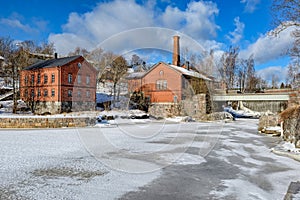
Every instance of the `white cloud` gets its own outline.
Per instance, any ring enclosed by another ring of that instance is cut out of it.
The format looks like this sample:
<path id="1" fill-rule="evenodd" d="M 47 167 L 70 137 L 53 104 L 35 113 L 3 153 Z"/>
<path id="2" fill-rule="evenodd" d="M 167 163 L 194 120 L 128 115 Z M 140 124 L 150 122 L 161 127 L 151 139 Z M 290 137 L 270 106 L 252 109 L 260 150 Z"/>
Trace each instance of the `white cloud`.
<path id="1" fill-rule="evenodd" d="M 256 42 L 250 45 L 245 49 L 240 52 L 240 57 L 244 58 L 248 58 L 252 53 L 254 55 L 255 63 L 260 64 L 264 63 L 268 61 L 274 60 L 280 57 L 282 57 L 293 44 L 294 43 L 294 39 L 292 38 L 291 33 L 294 29 L 294 27 L 291 27 L 281 32 L 278 36 L 262 35 L 256 40 Z"/>
<path id="2" fill-rule="evenodd" d="M 240 41 L 242 39 L 245 26 L 245 24 L 241 22 L 240 21 L 239 17 L 237 17 L 234 19 L 234 23 L 235 27 L 236 27 L 234 31 L 230 32 L 229 33 L 226 37 L 228 39 L 229 39 L 232 44 L 238 44 Z"/>
<path id="3" fill-rule="evenodd" d="M 91 50 L 98 44 L 104 41 L 112 35 L 119 34 L 133 29 L 147 27 L 164 27 L 176 30 L 192 37 L 198 40 L 210 39 L 216 36 L 216 32 L 219 27 L 214 23 L 214 18 L 218 13 L 217 4 L 210 2 L 190 2 L 185 10 L 178 9 L 180 8 L 168 6 L 163 12 L 158 12 L 155 6 L 155 2 L 148 0 L 144 6 L 140 5 L 133 0 L 116 0 L 99 4 L 90 12 L 80 15 L 77 13 L 71 13 L 67 23 L 63 27 L 63 32 L 58 34 L 50 34 L 48 40 L 54 43 L 59 54 L 66 54 L 71 51 L 77 46 Z M 156 46 L 159 44 L 164 49 L 163 45 L 169 44 L 170 39 L 170 35 L 156 33 L 153 35 L 148 34 L 144 31 L 136 31 L 134 34 L 125 40 L 121 40 L 117 41 L 128 48 L 134 47 L 136 42 L 149 43 L 155 43 L 151 46 Z M 172 34 L 177 34 L 173 31 L 168 31 Z M 120 46 L 115 40 L 115 46 Z"/>
<path id="4" fill-rule="evenodd" d="M 28 25 L 24 24 L 22 24 L 20 20 L 16 19 L 13 19 L 3 18 L 1 19 L 0 20 L 0 24 L 2 24 L 10 27 L 19 29 L 25 32 L 34 32 L 35 30 Z"/>
<path id="5" fill-rule="evenodd" d="M 257 5 L 260 4 L 260 0 L 241 0 L 240 2 L 244 4 L 245 4 L 245 6 L 244 11 L 249 13 L 253 13 L 257 8 Z"/>
<path id="6" fill-rule="evenodd" d="M 271 66 L 263 69 L 259 70 L 256 72 L 258 76 L 269 82 L 271 82 L 273 76 L 277 77 L 279 82 L 285 82 L 287 75 L 287 67 L 275 66 Z"/>

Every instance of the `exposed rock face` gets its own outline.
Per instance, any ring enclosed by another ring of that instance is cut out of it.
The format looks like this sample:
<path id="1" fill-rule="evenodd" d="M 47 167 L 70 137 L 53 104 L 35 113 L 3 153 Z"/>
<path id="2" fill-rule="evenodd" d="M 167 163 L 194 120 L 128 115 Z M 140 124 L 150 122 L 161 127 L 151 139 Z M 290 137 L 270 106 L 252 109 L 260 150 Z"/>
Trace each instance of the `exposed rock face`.
<path id="1" fill-rule="evenodd" d="M 259 119 L 258 131 L 263 132 L 261 133 L 276 134 L 269 131 L 268 127 L 275 127 L 280 125 L 280 123 L 279 116 L 273 113 L 267 112 L 263 114 Z M 267 132 L 265 131 L 268 130 Z"/>
<path id="2" fill-rule="evenodd" d="M 300 143 L 298 142 L 300 139 L 300 106 L 292 106 L 294 107 L 290 107 L 284 111 L 280 114 L 280 118 L 283 122 L 283 139 L 287 141 L 291 142 L 295 144 L 295 147 L 300 148 Z"/>

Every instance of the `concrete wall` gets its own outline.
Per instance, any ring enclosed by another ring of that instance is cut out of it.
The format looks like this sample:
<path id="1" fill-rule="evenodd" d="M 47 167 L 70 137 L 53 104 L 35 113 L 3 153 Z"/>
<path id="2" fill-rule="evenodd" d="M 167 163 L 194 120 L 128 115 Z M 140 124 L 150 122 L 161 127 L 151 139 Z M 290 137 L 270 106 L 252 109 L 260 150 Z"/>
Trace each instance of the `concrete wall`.
<path id="1" fill-rule="evenodd" d="M 262 101 L 260 102 L 256 101 L 252 102 L 248 101 L 247 102 L 243 102 L 244 106 L 252 110 L 259 112 L 263 112 L 270 111 L 274 113 L 278 113 L 281 112 L 287 108 L 288 102 L 284 101 Z"/>
<path id="2" fill-rule="evenodd" d="M 83 117 L 79 118 L 72 118 L 68 117 L 64 118 L 59 118 L 35 117 L 29 118 L 31 117 L 16 118 L 18 117 L 14 118 L 1 118 L 0 123 L 0 128 L 52 128 L 73 127 L 82 127 L 91 126 L 95 125 L 96 119 L 94 118 Z"/>
<path id="3" fill-rule="evenodd" d="M 243 101 L 243 105 L 248 108 L 254 111 L 261 112 L 263 112 L 270 111 L 274 113 L 278 113 L 281 112 L 287 108 L 288 104 L 288 102 L 286 101 Z M 223 110 L 222 106 L 228 104 L 225 102 L 214 102 L 213 105 L 213 110 L 216 112 L 221 111 Z"/>

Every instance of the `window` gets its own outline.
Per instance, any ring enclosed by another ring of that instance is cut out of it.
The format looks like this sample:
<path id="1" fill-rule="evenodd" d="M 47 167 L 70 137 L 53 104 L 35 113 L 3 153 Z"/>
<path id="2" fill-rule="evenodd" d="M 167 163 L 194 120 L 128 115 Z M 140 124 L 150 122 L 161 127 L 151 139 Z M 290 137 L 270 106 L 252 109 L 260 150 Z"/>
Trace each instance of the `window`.
<path id="1" fill-rule="evenodd" d="M 25 81 L 25 85 L 28 85 L 28 76 L 26 74 L 25 78 L 24 83 Z"/>
<path id="2" fill-rule="evenodd" d="M 81 91 L 79 90 L 77 94 L 78 97 L 81 97 Z"/>
<path id="3" fill-rule="evenodd" d="M 178 99 L 178 97 L 176 95 L 172 98 L 174 98 L 174 103 L 177 103 Z"/>
<path id="4" fill-rule="evenodd" d="M 56 74 L 52 73 L 51 78 L 51 82 L 54 83 L 55 81 L 55 75 Z"/>
<path id="5" fill-rule="evenodd" d="M 38 74 L 37 79 L 37 83 L 40 84 L 41 82 L 41 76 L 42 75 Z"/>
<path id="6" fill-rule="evenodd" d="M 86 91 L 86 97 L 88 97 L 89 99 L 90 95 L 90 91 L 88 91 L 90 90 Z"/>
<path id="7" fill-rule="evenodd" d="M 25 89 L 24 94 L 25 97 L 28 97 L 28 91 L 29 90 Z"/>
<path id="8" fill-rule="evenodd" d="M 55 89 L 52 89 L 51 92 L 51 96 L 54 97 L 55 95 Z"/>
<path id="9" fill-rule="evenodd" d="M 35 79 L 34 75 L 31 75 L 31 84 L 34 85 L 34 79 Z"/>
<path id="10" fill-rule="evenodd" d="M 68 76 L 68 83 L 72 83 L 72 74 L 69 73 Z"/>
<path id="11" fill-rule="evenodd" d="M 72 90 L 68 90 L 68 97 L 72 97 Z"/>
<path id="12" fill-rule="evenodd" d="M 37 96 L 40 97 L 41 96 L 41 92 L 39 88 L 38 87 L 38 92 Z"/>
<path id="13" fill-rule="evenodd" d="M 47 97 L 48 95 L 48 90 L 46 88 L 44 91 L 44 97 Z"/>
<path id="14" fill-rule="evenodd" d="M 77 81 L 79 85 L 81 82 L 81 75 L 79 75 L 81 74 L 77 75 Z"/>
<path id="15" fill-rule="evenodd" d="M 31 89 L 31 97 L 34 97 L 35 94 L 33 89 Z"/>
<path id="16" fill-rule="evenodd" d="M 44 76 L 44 84 L 47 84 L 48 82 L 48 75 L 46 73 Z"/>
<path id="17" fill-rule="evenodd" d="M 88 74 L 86 77 L 86 84 L 89 85 L 90 83 L 90 76 Z"/>
<path id="18" fill-rule="evenodd" d="M 156 85 L 156 89 L 159 90 L 166 90 L 167 88 L 167 80 L 157 80 Z"/>

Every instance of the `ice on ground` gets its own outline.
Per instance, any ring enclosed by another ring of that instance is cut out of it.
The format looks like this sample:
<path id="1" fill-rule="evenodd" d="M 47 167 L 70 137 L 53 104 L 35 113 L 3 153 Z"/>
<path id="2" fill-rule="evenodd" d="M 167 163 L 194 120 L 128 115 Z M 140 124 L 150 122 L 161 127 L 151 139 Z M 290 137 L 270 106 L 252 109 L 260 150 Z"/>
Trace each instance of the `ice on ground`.
<path id="1" fill-rule="evenodd" d="M 298 181 L 299 176 L 295 175 L 299 173 L 299 162 L 293 160 L 289 158 L 278 156 L 272 153 L 271 150 L 261 139 L 266 136 L 255 134 L 256 130 L 256 121 L 247 120 L 247 124 L 245 120 L 239 120 L 234 124 L 230 124 L 231 127 L 237 127 L 227 134 L 229 134 L 227 138 L 222 138 L 222 147 L 219 151 L 215 151 L 217 158 L 225 161 L 232 166 L 237 167 L 240 171 L 236 179 L 224 179 L 220 185 L 225 187 L 222 189 L 216 189 L 210 193 L 213 194 L 218 198 L 223 199 L 227 198 L 240 199 L 282 199 L 284 196 L 291 181 Z M 254 130 L 252 131 L 241 131 L 243 130 Z"/>
<path id="2" fill-rule="evenodd" d="M 188 165 L 198 165 L 202 163 L 206 162 L 205 158 L 199 155 L 194 155 L 186 153 L 164 153 L 160 155 L 161 160 L 162 159 L 166 162 L 170 164 Z"/>

